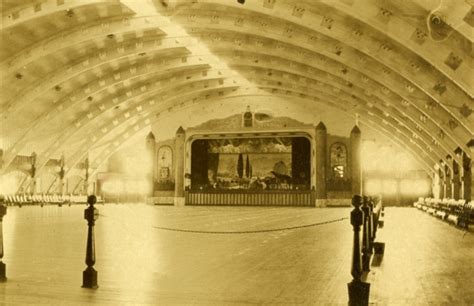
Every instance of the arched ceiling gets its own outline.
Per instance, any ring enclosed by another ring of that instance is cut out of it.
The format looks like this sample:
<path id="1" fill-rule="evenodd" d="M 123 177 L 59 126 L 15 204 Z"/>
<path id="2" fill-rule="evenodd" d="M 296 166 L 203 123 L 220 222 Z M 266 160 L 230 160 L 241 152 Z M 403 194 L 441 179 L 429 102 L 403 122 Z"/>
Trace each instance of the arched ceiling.
<path id="1" fill-rule="evenodd" d="M 95 151 L 94 162 L 100 164 L 127 140 L 163 118 L 185 123 L 181 115 L 184 109 L 240 97 L 282 97 L 290 103 L 304 103 L 300 113 L 326 108 L 341 114 L 341 120 L 357 116 L 361 124 L 388 138 L 415 156 L 427 171 L 448 155 L 461 162 L 454 154 L 456 147 L 470 153 L 467 144 L 473 137 L 473 101 L 472 48 L 474 19 L 471 1 L 393 0 L 133 0 L 2 0 L 2 18 L 0 58 L 1 74 L 0 112 L 2 116 L 1 133 L 3 151 L 2 173 L 9 168 L 16 155 L 36 152 L 40 171 L 49 159 L 65 154 L 69 170 L 82 161 L 89 152 Z"/>

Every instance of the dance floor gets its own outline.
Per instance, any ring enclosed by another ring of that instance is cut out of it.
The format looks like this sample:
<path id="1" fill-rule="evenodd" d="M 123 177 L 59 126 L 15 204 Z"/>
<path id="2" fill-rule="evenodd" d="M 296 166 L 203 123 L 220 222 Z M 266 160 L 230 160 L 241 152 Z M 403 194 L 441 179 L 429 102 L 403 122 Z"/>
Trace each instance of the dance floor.
<path id="1" fill-rule="evenodd" d="M 347 305 L 347 283 L 351 281 L 350 266 L 352 243 L 352 228 L 348 219 L 339 220 L 349 216 L 350 208 L 327 208 L 187 207 L 148 206 L 143 204 L 97 205 L 100 215 L 95 228 L 96 251 L 99 288 L 95 290 L 81 288 L 85 256 L 87 224 L 83 217 L 84 206 L 9 207 L 3 222 L 5 257 L 8 281 L 0 284 L 0 305 L 240 305 Z M 472 232 L 464 232 L 413 208 L 385 208 L 385 227 L 378 231 L 378 240 L 386 243 L 384 258 L 372 267 L 366 279 L 371 284 L 370 305 L 474 305 L 474 238 Z M 180 232 L 165 230 L 158 227 L 215 232 L 211 233 Z M 277 231 L 258 232 L 262 230 L 297 227 L 311 224 L 320 224 L 315 226 Z M 215 233 L 223 231 L 238 232 L 229 234 Z M 251 233 L 237 233 L 243 231 L 256 231 Z"/>

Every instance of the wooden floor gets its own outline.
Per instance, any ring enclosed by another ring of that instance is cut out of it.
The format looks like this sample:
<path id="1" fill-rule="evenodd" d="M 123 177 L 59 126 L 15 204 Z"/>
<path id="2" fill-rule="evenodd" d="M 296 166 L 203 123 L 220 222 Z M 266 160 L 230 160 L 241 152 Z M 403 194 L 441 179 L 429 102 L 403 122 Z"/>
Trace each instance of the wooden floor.
<path id="1" fill-rule="evenodd" d="M 82 272 L 85 268 L 86 222 L 83 218 L 84 206 L 60 207 L 9 207 L 4 220 L 4 240 L 8 282 L 0 284 L 0 305 L 7 305 L 226 305 L 347 305 L 347 284 L 351 279 L 350 268 L 352 229 L 348 220 L 300 229 L 254 234 L 202 234 L 164 231 L 154 227 L 168 227 L 199 230 L 222 231 L 260 230 L 296 226 L 348 217 L 350 209 L 346 208 L 315 209 L 311 208 L 193 207 L 184 208 L 149 206 L 139 204 L 98 206 L 100 216 L 96 226 L 97 268 L 99 275 L 99 290 L 81 289 Z M 466 233 L 412 208 L 386 208 L 385 227 L 379 231 L 380 240 L 386 243 L 385 255 L 381 263 L 373 267 L 367 278 L 371 285 L 370 303 L 374 305 L 474 305 L 474 238 L 472 233 Z"/>

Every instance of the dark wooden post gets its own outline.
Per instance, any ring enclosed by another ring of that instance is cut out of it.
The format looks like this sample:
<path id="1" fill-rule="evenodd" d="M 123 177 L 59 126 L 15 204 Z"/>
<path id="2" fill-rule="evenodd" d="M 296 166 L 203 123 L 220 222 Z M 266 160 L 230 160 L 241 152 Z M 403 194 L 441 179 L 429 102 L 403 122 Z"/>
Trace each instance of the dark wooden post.
<path id="1" fill-rule="evenodd" d="M 463 152 L 462 160 L 463 164 L 463 197 L 466 201 L 466 203 L 472 200 L 472 187 L 473 183 L 471 169 L 472 165 L 471 160 L 471 155 L 470 153 L 466 152 Z M 468 144 L 469 148 L 471 149 L 471 153 L 474 147 L 472 139 Z"/>
<path id="2" fill-rule="evenodd" d="M 349 304 L 351 306 L 368 305 L 369 298 L 370 284 L 368 283 L 362 282 L 361 278 L 362 274 L 361 249 L 359 232 L 364 218 L 363 213 L 360 209 L 362 202 L 362 198 L 358 195 L 354 195 L 352 199 L 352 204 L 354 208 L 351 213 L 351 224 L 353 227 L 354 234 L 353 245 L 352 260 L 351 275 L 353 276 L 353 280 L 348 284 Z"/>
<path id="3" fill-rule="evenodd" d="M 147 135 L 146 140 L 146 148 L 148 157 L 150 161 L 151 169 L 147 172 L 146 176 L 147 182 L 148 180 L 149 187 L 147 195 L 150 197 L 154 196 L 155 179 L 156 159 L 156 142 L 154 134 L 151 132 Z"/>
<path id="4" fill-rule="evenodd" d="M 379 205 L 379 199 L 375 199 L 374 203 L 373 214 L 373 240 L 375 240 L 379 224 L 378 224 L 381 214 L 381 205 Z"/>
<path id="5" fill-rule="evenodd" d="M 382 203 L 381 199 L 376 199 L 376 203 L 375 205 L 373 217 L 374 217 L 374 240 L 375 240 L 378 228 L 382 228 L 384 225 L 384 221 L 381 217 L 385 216 L 384 215 L 384 207 Z M 373 252 L 377 255 L 383 255 L 384 253 L 385 247 L 385 243 L 381 242 L 377 242 L 373 241 Z"/>
<path id="6" fill-rule="evenodd" d="M 85 262 L 87 266 L 86 270 L 83 273 L 83 288 L 89 288 L 94 289 L 98 288 L 97 279 L 97 271 L 93 267 L 95 263 L 95 247 L 94 228 L 95 222 L 98 218 L 98 210 L 93 206 L 96 202 L 96 195 L 90 195 L 87 200 L 90 206 L 84 211 L 84 217 L 88 222 L 88 233 L 86 251 L 86 258 Z"/>
<path id="7" fill-rule="evenodd" d="M 444 161 L 440 159 L 439 164 L 438 172 L 439 178 L 439 190 L 438 197 L 440 200 L 444 198 L 445 196 L 445 180 L 444 165 Z"/>
<path id="8" fill-rule="evenodd" d="M 453 199 L 458 200 L 460 199 L 461 183 L 460 179 L 461 177 L 460 172 L 460 168 L 458 163 L 454 158 L 452 162 L 453 172 L 453 179 L 452 177 L 453 183 Z"/>
<path id="9" fill-rule="evenodd" d="M 362 193 L 362 188 L 361 180 L 362 182 L 361 159 L 361 132 L 357 124 L 352 130 L 350 135 L 351 157 L 351 179 L 352 193 L 356 195 Z"/>
<path id="10" fill-rule="evenodd" d="M 58 176 L 59 180 L 58 185 L 57 192 L 60 197 L 64 196 L 65 192 L 64 191 L 64 187 L 65 169 L 65 158 L 62 154 L 59 160 L 59 163 L 58 168 L 59 166 Z"/>
<path id="11" fill-rule="evenodd" d="M 35 193 L 36 189 L 36 166 L 37 156 L 35 152 L 34 151 L 31 155 L 30 161 L 31 165 L 30 174 L 30 189 L 29 191 L 32 196 Z"/>
<path id="12" fill-rule="evenodd" d="M 454 197 L 453 192 L 453 174 L 451 170 L 452 164 L 452 157 L 449 153 L 446 157 L 445 170 L 446 175 L 445 178 L 446 190 L 445 197 L 448 198 L 452 198 Z"/>
<path id="13" fill-rule="evenodd" d="M 3 240 L 3 218 L 6 214 L 7 212 L 7 208 L 3 203 L 3 198 L 1 198 L 0 201 L 0 252 L 0 282 L 4 282 L 7 280 L 6 275 L 6 265 L 2 262 L 4 253 Z"/>
<path id="14" fill-rule="evenodd" d="M 184 187 L 184 178 L 185 172 L 184 174 L 185 158 L 186 154 L 185 153 L 186 148 L 185 147 L 185 142 L 186 138 L 185 131 L 182 127 L 179 127 L 176 133 L 175 144 L 175 153 L 176 157 L 175 161 L 175 201 L 174 206 L 185 206 Z"/>
<path id="15" fill-rule="evenodd" d="M 363 214 L 363 231 L 362 235 L 363 239 L 362 248 L 362 259 L 363 271 L 370 271 L 369 265 L 370 263 L 371 252 L 370 247 L 371 243 L 370 242 L 370 237 L 371 235 L 369 226 L 370 218 L 369 220 L 370 213 L 370 209 L 368 205 L 368 199 L 365 195 L 363 198 L 363 204 L 362 208 Z"/>
<path id="16" fill-rule="evenodd" d="M 60 167 L 58 174 L 59 181 L 58 184 L 58 189 L 57 191 L 59 200 L 58 202 L 58 206 L 61 207 L 62 207 L 63 202 L 64 188 L 64 178 L 65 174 L 64 163 L 64 156 L 61 157 L 59 168 Z"/>
<path id="17" fill-rule="evenodd" d="M 324 202 L 327 197 L 326 186 L 326 172 L 327 137 L 327 130 L 323 122 L 320 122 L 317 126 L 315 132 L 315 160 L 313 156 L 313 162 L 315 162 L 315 166 L 316 174 L 315 182 L 316 186 L 315 187 L 316 201 Z"/>
<path id="18" fill-rule="evenodd" d="M 369 216 L 369 224 L 368 222 L 369 229 L 368 227 L 369 233 L 369 248 L 370 254 L 372 254 L 373 248 L 373 243 L 375 239 L 375 226 L 374 222 L 375 218 L 374 213 L 374 199 L 371 197 L 368 198 Z"/>

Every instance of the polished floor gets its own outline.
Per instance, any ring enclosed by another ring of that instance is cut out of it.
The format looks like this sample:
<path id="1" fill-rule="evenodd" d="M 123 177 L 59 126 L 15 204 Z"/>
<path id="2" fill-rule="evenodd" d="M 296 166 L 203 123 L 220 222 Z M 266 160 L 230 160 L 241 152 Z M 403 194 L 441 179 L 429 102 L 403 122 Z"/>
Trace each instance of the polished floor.
<path id="1" fill-rule="evenodd" d="M 209 234 L 167 231 L 156 227 L 165 227 L 204 231 L 254 231 L 311 224 L 348 217 L 349 208 L 311 209 L 307 208 L 197 207 L 174 208 L 136 204 L 122 205 L 108 204 L 97 206 L 100 212 L 96 227 L 97 269 L 99 273 L 99 288 L 95 290 L 81 288 L 82 272 L 85 268 L 86 222 L 83 218 L 83 206 L 9 207 L 4 220 L 4 240 L 8 282 L 0 284 L 0 305 L 7 305 L 293 305 L 347 305 L 347 283 L 351 280 L 350 265 L 352 230 L 348 219 L 311 227 L 271 232 L 240 234 Z M 386 243 L 385 257 L 373 267 L 367 278 L 371 285 L 370 305 L 474 305 L 474 234 L 462 231 L 412 208 L 386 208 L 385 227 L 379 231 L 379 239 Z"/>

